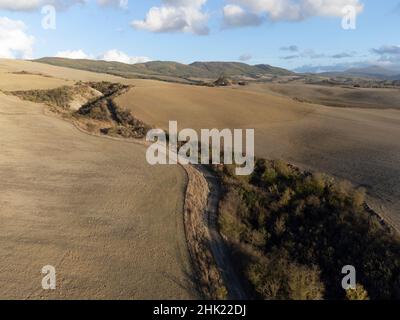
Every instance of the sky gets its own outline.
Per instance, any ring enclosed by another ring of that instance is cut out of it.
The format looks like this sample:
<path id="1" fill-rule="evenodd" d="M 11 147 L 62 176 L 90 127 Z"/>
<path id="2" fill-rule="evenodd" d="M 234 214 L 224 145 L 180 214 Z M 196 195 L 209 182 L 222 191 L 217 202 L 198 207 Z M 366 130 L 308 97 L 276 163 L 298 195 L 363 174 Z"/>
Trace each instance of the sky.
<path id="1" fill-rule="evenodd" d="M 400 0 L 167 0 L 0 0 L 0 58 L 30 59 L 51 56 L 96 59 L 134 63 L 159 60 L 189 63 L 196 61 L 236 61 L 251 64 L 268 64 L 299 71 L 324 71 L 341 70 L 369 65 L 377 65 L 400 71 Z"/>

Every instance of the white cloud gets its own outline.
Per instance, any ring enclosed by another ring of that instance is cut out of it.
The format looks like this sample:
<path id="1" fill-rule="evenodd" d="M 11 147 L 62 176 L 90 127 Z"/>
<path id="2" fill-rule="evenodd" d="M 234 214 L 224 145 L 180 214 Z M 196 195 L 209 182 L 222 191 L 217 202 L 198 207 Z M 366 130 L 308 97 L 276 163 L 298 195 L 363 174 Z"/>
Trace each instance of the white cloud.
<path id="1" fill-rule="evenodd" d="M 59 9 L 64 9 L 78 3 L 85 3 L 87 0 L 0 0 L 0 9 L 4 10 L 17 11 L 29 11 L 37 9 L 42 7 L 45 5 L 53 5 Z"/>
<path id="2" fill-rule="evenodd" d="M 97 3 L 102 6 L 112 6 L 119 7 L 123 9 L 127 9 L 128 7 L 129 0 L 97 0 Z"/>
<path id="3" fill-rule="evenodd" d="M 157 7 L 150 8 L 144 20 L 134 20 L 131 24 L 134 28 L 146 30 L 153 32 L 183 32 L 192 33 L 200 35 L 205 35 L 209 33 L 209 30 L 207 25 L 208 19 L 208 14 L 203 12 L 202 9 L 207 0 L 162 0 L 162 5 Z"/>
<path id="4" fill-rule="evenodd" d="M 98 58 L 99 60 L 110 61 L 120 62 L 128 64 L 144 63 L 145 62 L 151 61 L 151 59 L 147 57 L 134 57 L 130 56 L 123 52 L 116 49 L 113 49 L 106 52 Z"/>
<path id="5" fill-rule="evenodd" d="M 43 0 L 0 0 L 0 9 L 6 10 L 25 11 L 35 9 L 45 4 Z"/>
<path id="6" fill-rule="evenodd" d="M 226 5 L 223 9 L 223 13 L 224 19 L 223 23 L 224 27 L 232 27 L 249 26 L 260 25 L 262 22 L 262 18 L 256 14 L 245 10 L 241 7 L 237 5 Z"/>
<path id="7" fill-rule="evenodd" d="M 33 36 L 27 34 L 25 24 L 21 21 L 16 20 L 12 20 L 6 17 L 0 17 L 0 58 L 8 58 L 12 59 L 17 58 L 28 59 L 32 58 L 33 50 L 33 45 L 35 40 Z"/>
<path id="8" fill-rule="evenodd" d="M 85 53 L 83 50 L 79 49 L 80 50 L 71 50 L 61 51 L 56 54 L 56 57 L 62 58 L 75 59 L 89 59 L 93 58 L 93 57 Z"/>
<path id="9" fill-rule="evenodd" d="M 358 0 L 228 0 L 229 4 L 224 8 L 224 18 L 227 18 L 225 10 L 228 6 L 234 5 L 242 9 L 244 13 L 242 15 L 246 13 L 255 14 L 261 17 L 265 16 L 272 21 L 300 21 L 314 16 L 327 17 L 339 17 L 343 16 L 343 8 L 350 5 L 355 7 L 357 14 L 362 12 L 363 8 L 363 4 Z M 237 22 L 242 24 L 242 19 Z M 249 21 L 249 25 L 253 22 Z"/>
<path id="10" fill-rule="evenodd" d="M 153 60 L 149 58 L 142 56 L 130 56 L 122 51 L 115 49 L 111 49 L 96 57 L 95 55 L 85 53 L 82 49 L 77 50 L 71 50 L 61 51 L 57 53 L 55 57 L 73 59 L 85 59 L 96 60 L 111 61 L 124 63 L 129 64 L 143 63 Z"/>

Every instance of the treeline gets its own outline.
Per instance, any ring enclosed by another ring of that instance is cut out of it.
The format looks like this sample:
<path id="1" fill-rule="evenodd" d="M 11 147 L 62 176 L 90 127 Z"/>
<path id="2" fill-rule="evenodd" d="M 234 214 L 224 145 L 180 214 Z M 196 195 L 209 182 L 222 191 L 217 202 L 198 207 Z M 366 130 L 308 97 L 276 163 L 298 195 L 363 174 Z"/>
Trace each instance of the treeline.
<path id="1" fill-rule="evenodd" d="M 400 299 L 400 239 L 390 228 L 383 224 L 379 217 L 368 210 L 365 204 L 365 190 L 355 189 L 350 183 L 339 181 L 325 175 L 303 172 L 281 161 L 258 160 L 253 174 L 249 177 L 236 177 L 232 166 L 224 166 L 216 169 L 222 180 L 224 193 L 219 209 L 219 220 L 220 232 L 232 248 L 235 265 L 253 297 L 257 299 L 293 299 L 297 300 L 314 299 Z M 344 276 L 341 272 L 344 265 L 353 265 L 357 272 L 357 290 L 344 291 L 341 283 Z"/>
<path id="2" fill-rule="evenodd" d="M 31 101 L 37 103 L 43 103 L 49 106 L 56 107 L 63 109 L 68 109 L 73 97 L 74 92 L 74 88 L 69 86 L 63 86 L 58 88 L 45 90 L 36 90 L 18 91 L 8 92 L 8 94 L 12 94 L 24 100 Z"/>

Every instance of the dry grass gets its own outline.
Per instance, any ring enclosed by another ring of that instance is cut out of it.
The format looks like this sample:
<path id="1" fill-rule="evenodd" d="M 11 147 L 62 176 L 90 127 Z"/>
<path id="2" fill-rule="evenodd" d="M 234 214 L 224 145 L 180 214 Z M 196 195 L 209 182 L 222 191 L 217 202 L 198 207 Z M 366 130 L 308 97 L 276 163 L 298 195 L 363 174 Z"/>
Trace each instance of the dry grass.
<path id="1" fill-rule="evenodd" d="M 209 191 L 208 185 L 203 175 L 192 166 L 184 166 L 188 176 L 188 183 L 186 191 L 185 204 L 184 211 L 186 234 L 189 249 L 193 262 L 194 267 L 196 271 L 197 279 L 200 291 L 206 299 L 224 299 L 228 296 L 220 272 L 215 263 L 214 257 L 212 255 L 210 245 L 211 238 L 208 230 L 207 215 L 206 210 Z"/>

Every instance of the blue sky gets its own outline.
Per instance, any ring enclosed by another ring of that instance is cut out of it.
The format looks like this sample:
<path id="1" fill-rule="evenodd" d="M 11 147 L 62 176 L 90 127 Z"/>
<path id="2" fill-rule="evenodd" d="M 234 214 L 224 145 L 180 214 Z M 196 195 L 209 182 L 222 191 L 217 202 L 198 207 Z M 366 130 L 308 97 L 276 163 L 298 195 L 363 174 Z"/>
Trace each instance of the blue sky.
<path id="1" fill-rule="evenodd" d="M 284 0 L 280 1 L 270 0 L 148 0 L 144 1 L 110 0 L 63 1 L 69 4 L 60 10 L 58 0 L 32 0 L 32 6 L 26 7 L 30 0 L 0 0 L 0 57 L 35 58 L 58 55 L 106 59 L 135 62 L 148 60 L 171 60 L 186 63 L 197 61 L 242 61 L 252 64 L 265 63 L 292 69 L 324 71 L 328 65 L 342 68 L 367 64 L 378 64 L 396 69 L 400 64 L 400 0 L 335 0 Z M 346 4 L 354 5 L 357 10 L 356 30 L 343 30 L 342 25 L 343 14 L 338 10 Z M 42 6 L 49 3 L 56 6 L 56 30 L 42 29 Z M 18 2 L 24 3 L 19 7 Z"/>

